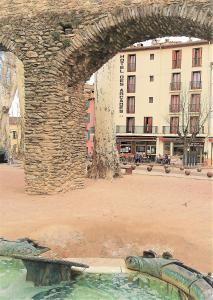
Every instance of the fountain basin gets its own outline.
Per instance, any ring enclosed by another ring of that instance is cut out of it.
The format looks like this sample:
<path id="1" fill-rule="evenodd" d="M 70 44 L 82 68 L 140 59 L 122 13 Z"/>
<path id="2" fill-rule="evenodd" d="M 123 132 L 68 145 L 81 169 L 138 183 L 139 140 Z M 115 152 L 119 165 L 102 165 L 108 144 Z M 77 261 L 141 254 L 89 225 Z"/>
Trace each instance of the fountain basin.
<path id="1" fill-rule="evenodd" d="M 63 282 L 54 285 L 42 287 L 37 287 L 31 282 L 26 282 L 26 268 L 21 260 L 1 257 L 0 262 L 0 299 L 9 300 L 25 300 L 34 299 L 32 300 L 54 299 L 93 300 L 99 299 L 104 300 L 118 300 L 122 299 L 139 300 L 182 300 L 193 299 L 206 300 L 212 299 L 210 294 L 209 298 L 206 298 L 201 295 L 191 295 L 190 297 L 186 290 L 184 292 L 183 283 L 181 287 L 176 285 L 174 278 L 171 273 L 164 271 L 166 280 L 162 280 L 150 275 L 133 270 L 127 269 L 124 259 L 78 258 L 71 258 L 66 260 L 78 263 L 80 262 L 84 265 L 89 265 L 90 267 L 86 269 L 78 265 L 71 267 L 75 274 L 70 281 Z M 173 284 L 168 282 L 173 280 Z"/>

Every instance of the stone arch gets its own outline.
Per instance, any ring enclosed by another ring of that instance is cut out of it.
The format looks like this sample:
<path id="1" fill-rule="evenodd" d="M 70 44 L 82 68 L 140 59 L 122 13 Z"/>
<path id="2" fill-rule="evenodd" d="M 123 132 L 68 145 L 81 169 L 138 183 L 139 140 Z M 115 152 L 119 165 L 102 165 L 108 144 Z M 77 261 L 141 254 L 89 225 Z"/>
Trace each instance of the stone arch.
<path id="1" fill-rule="evenodd" d="M 98 19 L 87 26 L 82 26 L 82 29 L 77 29 L 70 39 L 70 46 L 65 49 L 60 51 L 53 62 L 52 69 L 55 74 L 60 74 L 64 95 L 63 105 L 68 108 L 75 107 L 70 114 L 66 113 L 64 120 L 64 125 L 69 127 L 68 132 L 65 132 L 62 139 L 70 142 L 75 141 L 71 149 L 68 150 L 70 157 L 67 163 L 69 169 L 73 169 L 74 181 L 70 176 L 65 175 L 66 179 L 68 183 L 66 188 L 82 186 L 84 178 L 84 158 L 85 154 L 82 136 L 84 128 L 83 123 L 84 104 L 82 98 L 83 83 L 87 79 L 107 61 L 123 48 L 128 46 L 136 42 L 163 36 L 176 35 L 184 35 L 202 38 L 212 41 L 213 39 L 212 33 L 213 19 L 210 4 L 203 4 L 200 2 L 195 5 L 185 1 L 181 4 L 178 2 L 170 5 L 163 4 L 137 5 L 132 5 L 129 7 L 122 7 L 100 15 Z M 106 127 L 108 134 L 106 139 L 111 139 L 113 135 L 112 128 Z M 116 162 L 116 157 L 112 158 L 108 166 L 110 169 Z M 113 111 L 108 107 L 107 112 L 109 121 Z M 115 154 L 112 148 L 107 150 L 102 148 L 102 156 L 105 151 Z M 63 149 L 66 156 L 66 152 L 67 144 Z M 103 162 L 100 162 L 101 167 L 103 168 Z M 109 156 L 105 161 L 109 160 Z M 83 167 L 79 167 L 80 163 Z M 70 140 L 70 133 L 72 137 Z"/>
<path id="2" fill-rule="evenodd" d="M 135 42 L 164 36 L 175 35 L 179 36 L 183 35 L 196 37 L 211 41 L 213 41 L 213 16 L 210 3 L 191 3 L 183 2 L 181 6 L 179 2 L 167 5 L 166 4 L 136 5 L 115 10 L 102 17 L 97 21 L 90 25 L 78 30 L 74 37 L 70 41 L 71 45 L 67 48 L 59 53 L 56 62 L 60 61 L 60 64 L 70 65 L 73 73 L 79 73 L 75 65 L 81 61 L 85 64 L 89 63 L 90 74 L 86 74 L 87 78 L 120 50 Z M 89 61 L 91 52 L 95 58 L 96 62 Z M 103 57 L 98 60 L 97 58 L 102 50 Z M 72 78 L 73 81 L 80 80 L 77 78 Z M 106 47 L 105 52 L 101 44 Z"/>
<path id="3" fill-rule="evenodd" d="M 1 35 L 0 36 L 0 51 L 7 51 L 11 52 L 16 55 L 15 43 L 13 42 L 5 36 Z"/>
<path id="4" fill-rule="evenodd" d="M 55 2 L 40 0 L 38 5 L 37 0 L 31 1 L 23 0 L 21 4 L 16 1 L 3 0 L 2 9 L 0 13 L 0 44 L 20 58 L 24 65 L 25 71 L 25 89 L 26 93 L 25 118 L 26 123 L 25 142 L 26 155 L 25 159 L 26 187 L 28 193 L 53 193 L 83 186 L 85 174 L 84 113 L 84 101 L 82 91 L 84 81 L 110 58 L 123 48 L 135 42 L 164 35 L 176 35 L 185 34 L 213 41 L 212 32 L 213 18 L 211 10 L 212 5 L 211 0 L 136 0 L 96 1 L 92 0 L 84 1 L 61 0 L 60 6 Z M 71 23 L 71 35 L 66 37 L 64 23 Z M 11 23 L 11 13 L 14 17 Z"/>
<path id="5" fill-rule="evenodd" d="M 0 104 L 0 143 L 7 151 L 8 157 L 16 155 L 18 151 L 23 154 L 23 144 L 24 112 L 24 84 L 23 86 L 24 78 L 24 66 L 21 60 L 19 59 L 15 43 L 6 36 L 0 34 L 0 51 L 4 53 L 4 59 L 2 69 L 1 92 L 2 92 Z M 9 123 L 10 115 L 10 111 L 17 92 L 18 90 L 20 102 L 19 108 L 21 117 L 17 123 L 18 127 L 16 130 L 18 136 L 17 143 L 12 147 L 10 139 L 10 130 Z M 9 84 L 7 83 L 9 79 Z M 20 147 L 20 142 L 22 146 Z"/>

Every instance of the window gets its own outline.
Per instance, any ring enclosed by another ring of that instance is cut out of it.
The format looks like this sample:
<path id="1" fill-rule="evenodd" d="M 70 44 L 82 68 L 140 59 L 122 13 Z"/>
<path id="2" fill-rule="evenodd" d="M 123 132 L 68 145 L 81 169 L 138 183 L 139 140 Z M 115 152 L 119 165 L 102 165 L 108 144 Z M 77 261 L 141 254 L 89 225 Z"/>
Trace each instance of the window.
<path id="1" fill-rule="evenodd" d="M 192 66 L 194 67 L 201 66 L 202 64 L 202 48 L 193 48 L 192 51 Z"/>
<path id="2" fill-rule="evenodd" d="M 153 82 L 154 80 L 154 76 L 152 75 L 150 75 L 150 82 Z"/>
<path id="3" fill-rule="evenodd" d="M 200 94 L 193 94 L 191 95 L 190 104 L 190 112 L 199 112 L 200 110 Z"/>
<path id="4" fill-rule="evenodd" d="M 134 96 L 132 97 L 127 97 L 127 113 L 135 113 L 135 97 Z"/>
<path id="5" fill-rule="evenodd" d="M 132 147 L 131 143 L 125 142 L 121 142 L 120 149 L 120 153 L 131 153 Z"/>
<path id="6" fill-rule="evenodd" d="M 135 118 L 133 117 L 127 117 L 126 120 L 126 132 L 129 133 L 134 133 L 135 131 Z"/>
<path id="7" fill-rule="evenodd" d="M 86 119 L 85 117 L 87 123 L 90 123 L 90 113 L 87 113 L 86 115 Z"/>
<path id="8" fill-rule="evenodd" d="M 149 97 L 149 103 L 153 103 L 153 99 L 154 101 L 153 97 Z"/>
<path id="9" fill-rule="evenodd" d="M 151 117 L 144 117 L 144 133 L 152 133 L 152 128 L 153 118 Z"/>
<path id="10" fill-rule="evenodd" d="M 170 120 L 170 133 L 172 134 L 176 134 L 179 126 L 179 117 L 171 117 Z"/>
<path id="11" fill-rule="evenodd" d="M 181 61 L 182 51 L 180 50 L 173 50 L 172 53 L 172 67 L 173 69 L 177 68 L 181 68 Z"/>
<path id="12" fill-rule="evenodd" d="M 192 72 L 191 85 L 190 84 L 191 88 L 192 89 L 201 89 L 202 85 L 201 76 L 201 72 L 199 71 L 194 71 L 196 72 Z"/>
<path id="13" fill-rule="evenodd" d="M 90 106 L 90 101 L 88 99 L 86 102 L 86 108 L 88 109 Z"/>
<path id="14" fill-rule="evenodd" d="M 154 54 L 150 54 L 150 60 L 154 60 Z"/>
<path id="15" fill-rule="evenodd" d="M 13 139 L 17 139 L 17 132 L 16 131 L 12 131 L 12 137 Z"/>
<path id="16" fill-rule="evenodd" d="M 87 135 L 87 139 L 89 142 L 90 138 L 90 130 L 88 130 Z"/>
<path id="17" fill-rule="evenodd" d="M 172 73 L 172 77 L 171 81 L 170 88 L 172 91 L 175 90 L 180 90 L 181 88 L 181 73 Z"/>
<path id="18" fill-rule="evenodd" d="M 136 80 L 136 76 L 128 76 L 127 79 L 127 92 L 130 93 L 135 93 Z"/>
<path id="19" fill-rule="evenodd" d="M 131 54 L 129 55 L 128 56 L 128 62 L 127 71 L 130 72 L 135 72 L 136 70 L 136 56 L 135 54 Z"/>
<path id="20" fill-rule="evenodd" d="M 194 133 L 198 131 L 199 129 L 199 117 L 197 116 L 194 116 L 190 117 L 190 133 Z"/>
<path id="21" fill-rule="evenodd" d="M 175 112 L 173 113 L 177 112 L 180 112 L 180 95 L 172 95 L 171 97 L 170 112 Z"/>

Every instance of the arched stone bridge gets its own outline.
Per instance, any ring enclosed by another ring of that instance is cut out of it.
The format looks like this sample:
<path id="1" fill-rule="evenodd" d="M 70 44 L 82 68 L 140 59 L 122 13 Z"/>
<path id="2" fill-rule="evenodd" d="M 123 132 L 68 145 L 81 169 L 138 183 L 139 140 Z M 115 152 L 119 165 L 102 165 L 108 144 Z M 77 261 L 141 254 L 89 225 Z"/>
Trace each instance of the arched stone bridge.
<path id="1" fill-rule="evenodd" d="M 23 62 L 25 71 L 26 115 L 25 126 L 25 141 L 26 161 L 25 165 L 26 181 L 26 190 L 30 193 L 53 193 L 83 186 L 85 173 L 85 143 L 84 138 L 85 124 L 84 120 L 85 108 L 82 92 L 82 85 L 90 76 L 94 72 L 121 49 L 135 42 L 163 36 L 178 35 L 193 36 L 213 41 L 213 17 L 212 0 L 191 0 L 187 1 L 175 0 L 46 0 L 1 0 L 0 9 L 0 49 L 13 52 Z"/>

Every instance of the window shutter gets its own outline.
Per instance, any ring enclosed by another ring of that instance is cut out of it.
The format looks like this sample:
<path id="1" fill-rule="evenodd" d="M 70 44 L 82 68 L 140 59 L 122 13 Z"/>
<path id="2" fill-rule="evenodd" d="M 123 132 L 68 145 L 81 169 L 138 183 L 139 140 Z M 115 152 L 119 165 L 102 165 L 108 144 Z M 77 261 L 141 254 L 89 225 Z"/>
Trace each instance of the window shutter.
<path id="1" fill-rule="evenodd" d="M 192 50 L 192 56 L 193 60 L 195 57 L 195 53 L 196 49 L 194 47 Z"/>
<path id="2" fill-rule="evenodd" d="M 176 60 L 176 51 L 174 49 L 172 52 L 172 57 L 173 61 Z"/>
<path id="3" fill-rule="evenodd" d="M 179 65 L 179 69 L 181 67 L 182 57 L 182 50 L 179 50 L 178 54 L 179 52 L 179 59 L 178 57 L 179 61 L 178 63 Z"/>

